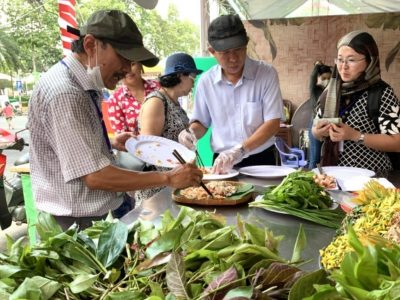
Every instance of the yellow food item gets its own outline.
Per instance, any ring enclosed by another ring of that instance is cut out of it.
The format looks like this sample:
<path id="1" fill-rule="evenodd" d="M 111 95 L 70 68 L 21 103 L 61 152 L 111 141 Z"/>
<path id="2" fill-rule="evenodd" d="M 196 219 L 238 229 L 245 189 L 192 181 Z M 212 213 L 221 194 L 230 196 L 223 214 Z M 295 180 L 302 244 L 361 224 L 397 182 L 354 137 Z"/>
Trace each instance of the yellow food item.
<path id="1" fill-rule="evenodd" d="M 387 189 L 383 190 L 379 187 L 379 191 L 365 190 L 363 192 L 364 199 L 369 201 L 361 207 L 361 216 L 354 221 L 353 228 L 361 242 L 365 245 L 369 244 L 373 244 L 377 237 L 387 237 L 389 228 L 392 226 L 392 220 L 400 210 L 400 193 L 393 189 Z M 347 233 L 337 236 L 325 249 L 320 250 L 321 264 L 327 269 L 331 269 L 338 268 L 344 257 L 345 253 L 351 251 L 347 238 Z M 344 224 L 346 224 L 350 221 L 349 216 L 344 219 Z M 372 189 L 377 186 L 374 184 L 367 187 L 367 189 Z M 371 196 L 375 194 L 374 198 Z"/>
<path id="2" fill-rule="evenodd" d="M 386 188 L 376 180 L 370 180 L 366 185 L 364 189 L 358 193 L 357 197 L 353 198 L 353 202 L 357 204 L 366 204 L 370 202 L 371 200 L 376 199 L 381 199 L 389 195 L 391 190 Z"/>

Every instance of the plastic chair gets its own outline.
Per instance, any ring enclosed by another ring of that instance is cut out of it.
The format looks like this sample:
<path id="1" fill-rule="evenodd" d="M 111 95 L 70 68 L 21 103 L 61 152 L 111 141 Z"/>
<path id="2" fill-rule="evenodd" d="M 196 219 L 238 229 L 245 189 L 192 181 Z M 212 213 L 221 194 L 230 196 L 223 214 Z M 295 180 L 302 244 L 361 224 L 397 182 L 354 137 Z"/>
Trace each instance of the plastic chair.
<path id="1" fill-rule="evenodd" d="M 278 152 L 280 157 L 281 165 L 284 166 L 295 168 L 303 167 L 307 165 L 307 161 L 305 159 L 305 155 L 303 150 L 296 148 L 292 148 L 287 145 L 282 138 L 278 137 L 276 137 L 275 146 Z"/>

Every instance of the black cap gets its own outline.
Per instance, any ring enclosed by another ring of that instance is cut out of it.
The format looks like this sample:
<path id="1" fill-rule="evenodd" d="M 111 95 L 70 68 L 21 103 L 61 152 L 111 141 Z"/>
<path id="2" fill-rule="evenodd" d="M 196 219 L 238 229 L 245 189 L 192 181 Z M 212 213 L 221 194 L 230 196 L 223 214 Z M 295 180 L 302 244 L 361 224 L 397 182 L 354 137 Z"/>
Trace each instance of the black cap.
<path id="1" fill-rule="evenodd" d="M 189 55 L 185 53 L 176 53 L 171 55 L 166 59 L 166 61 L 165 70 L 163 75 L 160 77 L 181 73 L 196 73 L 197 75 L 203 72 L 202 70 L 197 69 L 193 58 Z"/>
<path id="2" fill-rule="evenodd" d="M 217 51 L 223 51 L 236 48 L 239 48 L 247 45 L 248 39 L 243 23 L 238 15 L 222 15 L 212 21 L 208 29 L 208 41 L 212 48 Z"/>
<path id="3" fill-rule="evenodd" d="M 146 66 L 151 67 L 155 66 L 160 60 L 152 53 L 143 46 L 143 38 L 138 28 L 130 16 L 123 12 L 118 10 L 100 10 L 92 14 L 85 25 L 80 29 L 80 35 L 83 36 L 87 34 L 91 34 L 97 38 L 101 39 L 110 44 L 118 54 L 130 61 L 139 62 Z"/>

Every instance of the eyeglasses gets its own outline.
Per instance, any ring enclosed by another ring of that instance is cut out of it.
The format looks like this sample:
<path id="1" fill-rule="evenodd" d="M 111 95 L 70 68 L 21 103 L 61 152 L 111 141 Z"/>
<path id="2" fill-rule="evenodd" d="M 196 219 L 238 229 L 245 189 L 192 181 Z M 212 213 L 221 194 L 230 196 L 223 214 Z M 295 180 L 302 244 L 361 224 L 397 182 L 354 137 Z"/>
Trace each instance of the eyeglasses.
<path id="1" fill-rule="evenodd" d="M 344 64 L 351 67 L 356 65 L 359 62 L 366 59 L 364 57 L 359 59 L 350 58 L 346 59 L 340 58 L 335 58 L 335 60 L 334 60 L 336 65 L 341 66 Z"/>
<path id="2" fill-rule="evenodd" d="M 195 73 L 183 73 L 183 75 L 188 77 L 194 81 L 196 80 L 197 74 Z"/>

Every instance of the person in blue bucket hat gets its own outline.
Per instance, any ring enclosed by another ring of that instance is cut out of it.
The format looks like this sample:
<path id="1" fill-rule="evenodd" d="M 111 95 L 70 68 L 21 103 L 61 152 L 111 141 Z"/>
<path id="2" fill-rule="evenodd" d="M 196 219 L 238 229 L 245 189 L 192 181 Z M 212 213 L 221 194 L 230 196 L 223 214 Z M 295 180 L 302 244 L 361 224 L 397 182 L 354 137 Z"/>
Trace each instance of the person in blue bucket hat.
<path id="1" fill-rule="evenodd" d="M 159 78 L 160 90 L 150 93 L 143 102 L 139 118 L 139 130 L 141 135 L 154 135 L 163 137 L 177 142 L 179 133 L 189 127 L 189 119 L 185 111 L 181 106 L 178 99 L 183 96 L 187 96 L 192 90 L 196 76 L 202 73 L 202 70 L 197 69 L 193 58 L 188 54 L 179 52 L 169 56 L 166 60 L 164 72 Z M 152 189 L 137 191 L 135 194 L 136 205 L 138 205 L 144 200 L 150 197 L 163 188 L 152 188 Z M 147 166 L 146 170 L 166 171 L 166 168 L 151 166 Z"/>
<path id="2" fill-rule="evenodd" d="M 184 74 L 195 74 L 196 76 L 202 73 L 204 71 L 197 69 L 197 68 L 195 64 L 194 59 L 189 55 L 185 53 L 176 53 L 171 55 L 166 59 L 166 63 L 164 73 L 161 77 L 163 77 L 181 73 Z"/>

